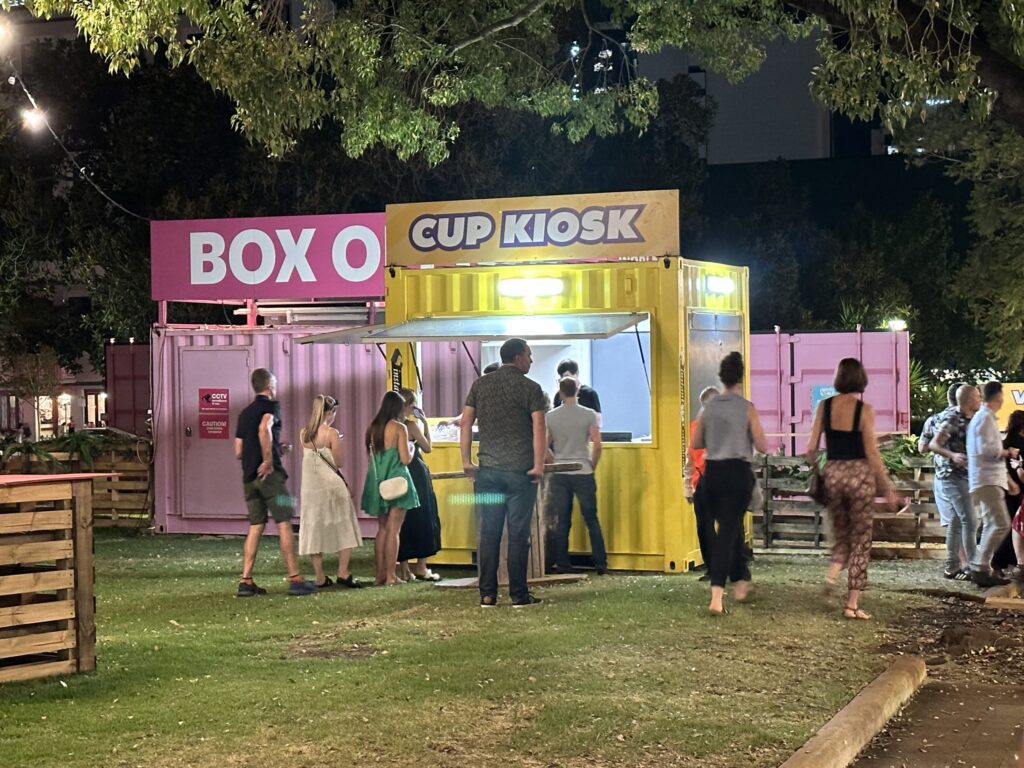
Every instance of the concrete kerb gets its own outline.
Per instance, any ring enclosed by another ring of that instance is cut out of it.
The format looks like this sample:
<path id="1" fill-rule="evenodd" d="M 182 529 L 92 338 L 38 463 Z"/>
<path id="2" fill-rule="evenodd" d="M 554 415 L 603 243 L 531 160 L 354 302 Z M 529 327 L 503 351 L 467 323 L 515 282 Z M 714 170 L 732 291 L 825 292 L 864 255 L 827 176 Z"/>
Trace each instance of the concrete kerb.
<path id="1" fill-rule="evenodd" d="M 916 656 L 902 656 L 893 661 L 888 669 L 866 687 L 825 725 L 797 752 L 782 764 L 781 768 L 846 768 L 883 728 L 886 724 L 909 700 L 926 680 L 927 674 L 924 660 Z"/>

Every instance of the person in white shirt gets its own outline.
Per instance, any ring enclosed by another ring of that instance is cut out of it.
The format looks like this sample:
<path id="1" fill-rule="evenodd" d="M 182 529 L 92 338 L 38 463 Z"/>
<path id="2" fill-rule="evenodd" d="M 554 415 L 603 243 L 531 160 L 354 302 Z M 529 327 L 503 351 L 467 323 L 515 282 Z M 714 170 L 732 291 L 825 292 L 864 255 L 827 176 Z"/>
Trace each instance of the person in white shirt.
<path id="1" fill-rule="evenodd" d="M 570 571 L 568 544 L 574 496 L 579 501 L 581 513 L 588 529 L 594 563 L 598 574 L 605 574 L 607 567 L 607 558 L 602 531 L 597 515 L 596 485 L 594 471 L 600 459 L 602 448 L 598 415 L 593 409 L 582 406 L 578 401 L 580 386 L 578 380 L 571 376 L 564 376 L 559 383 L 560 406 L 546 414 L 547 440 L 556 462 L 582 463 L 582 470 L 554 473 L 549 478 L 546 510 L 547 567 L 554 565 L 560 573 Z"/>
<path id="2" fill-rule="evenodd" d="M 996 586 L 1007 583 L 992 573 L 992 557 L 1010 529 L 1010 521 L 1004 498 L 1009 484 L 1005 458 L 1017 458 L 1019 450 L 1015 448 L 1004 449 L 995 415 L 1003 405 L 1004 399 L 1001 382 L 989 381 L 983 387 L 984 406 L 971 419 L 967 434 L 968 475 L 971 500 L 982 521 L 982 536 L 972 568 L 971 579 L 980 587 Z"/>

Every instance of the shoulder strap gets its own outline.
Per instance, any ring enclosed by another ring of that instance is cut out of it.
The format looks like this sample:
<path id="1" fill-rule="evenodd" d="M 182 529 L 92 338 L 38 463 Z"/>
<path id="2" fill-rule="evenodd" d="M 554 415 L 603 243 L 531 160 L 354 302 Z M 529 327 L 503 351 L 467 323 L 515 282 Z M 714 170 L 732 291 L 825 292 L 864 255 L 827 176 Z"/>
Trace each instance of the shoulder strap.
<path id="1" fill-rule="evenodd" d="M 856 432 L 860 431 L 860 423 L 862 410 L 864 404 L 862 400 L 858 400 L 855 407 L 854 421 L 852 431 Z"/>
<path id="2" fill-rule="evenodd" d="M 831 431 L 831 420 L 832 398 L 827 398 L 824 402 L 824 429 L 827 431 Z"/>

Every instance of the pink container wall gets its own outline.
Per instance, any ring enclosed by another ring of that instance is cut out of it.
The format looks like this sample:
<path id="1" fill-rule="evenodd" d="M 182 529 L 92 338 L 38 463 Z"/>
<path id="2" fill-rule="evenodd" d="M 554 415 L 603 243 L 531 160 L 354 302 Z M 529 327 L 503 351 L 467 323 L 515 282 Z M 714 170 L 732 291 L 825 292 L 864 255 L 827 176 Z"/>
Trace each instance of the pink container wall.
<path id="1" fill-rule="evenodd" d="M 435 342 L 421 344 L 419 365 L 422 382 L 422 406 L 426 414 L 431 417 L 450 418 L 461 415 L 469 388 L 478 376 L 473 361 L 480 367 L 481 346 L 480 342 L 467 342 L 466 346 L 472 356 L 472 362 L 461 342 Z"/>
<path id="2" fill-rule="evenodd" d="M 875 408 L 877 433 L 908 433 L 910 426 L 909 357 L 909 335 L 904 332 L 877 331 L 872 332 L 802 333 L 771 333 L 751 334 L 750 377 L 752 399 L 757 408 L 772 450 L 783 448 L 788 456 L 804 452 L 813 423 L 812 392 L 817 387 L 831 386 L 836 366 L 843 357 L 859 357 L 867 370 L 870 382 L 863 398 Z"/>
<path id="3" fill-rule="evenodd" d="M 150 383 L 150 346 L 146 344 L 111 344 L 106 347 L 106 420 L 108 425 L 136 435 L 145 436 L 147 432 L 146 421 L 151 400 Z"/>
<path id="4" fill-rule="evenodd" d="M 239 412 L 253 399 L 247 379 L 254 368 L 267 367 L 277 375 L 283 427 L 282 442 L 295 446 L 284 458 L 291 493 L 299 500 L 301 473 L 301 451 L 297 434 L 309 417 L 313 396 L 323 393 L 336 397 L 340 402 L 337 428 L 343 433 L 346 452 L 344 471 L 358 502 L 367 466 L 361 438 L 374 414 L 387 384 L 385 362 L 375 346 L 299 345 L 295 338 L 331 329 L 316 327 L 278 328 L 154 329 L 152 336 L 152 365 L 155 455 L 155 521 L 159 532 L 241 534 L 247 527 L 240 466 L 233 453 L 233 438 Z M 211 425 L 214 434 L 200 435 L 199 388 L 228 390 L 229 408 L 224 423 Z M 374 535 L 376 520 L 361 519 L 364 534 Z"/>

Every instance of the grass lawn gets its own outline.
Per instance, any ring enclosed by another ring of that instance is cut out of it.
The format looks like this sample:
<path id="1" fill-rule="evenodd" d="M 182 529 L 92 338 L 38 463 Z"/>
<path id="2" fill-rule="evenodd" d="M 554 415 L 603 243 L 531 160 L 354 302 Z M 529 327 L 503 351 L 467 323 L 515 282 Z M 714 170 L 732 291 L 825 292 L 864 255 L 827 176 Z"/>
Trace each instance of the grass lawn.
<path id="1" fill-rule="evenodd" d="M 275 540 L 265 539 L 256 577 L 272 594 L 242 601 L 233 596 L 240 566 L 241 540 L 142 536 L 101 531 L 97 539 L 98 671 L 90 674 L 0 686 L 0 754 L 4 766 L 364 766 L 687 766 L 777 766 L 886 665 L 877 650 L 902 608 L 928 600 L 896 589 L 936 582 L 937 563 L 873 563 L 865 606 L 876 614 L 876 622 L 842 621 L 838 602 L 819 597 L 823 558 L 760 558 L 755 562 L 756 601 L 720 618 L 706 615 L 707 587 L 693 576 L 615 575 L 538 591 L 546 603 L 534 609 L 480 611 L 476 593 L 413 585 L 287 598 Z M 356 563 L 356 573 L 368 574 L 369 548 L 363 548 Z"/>

